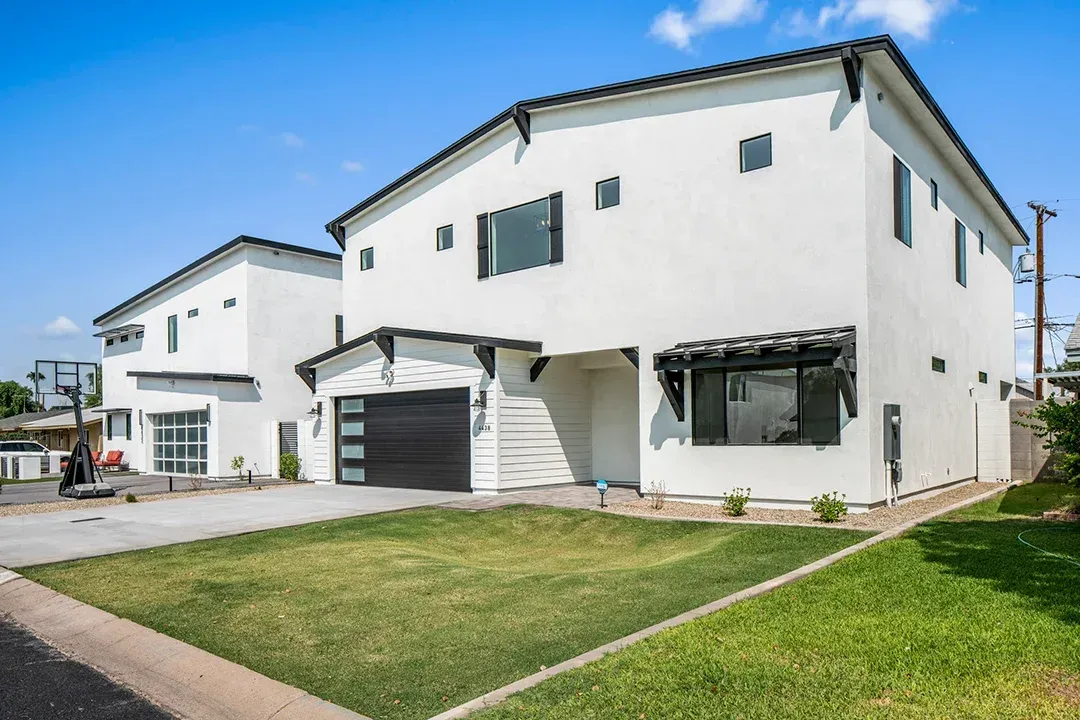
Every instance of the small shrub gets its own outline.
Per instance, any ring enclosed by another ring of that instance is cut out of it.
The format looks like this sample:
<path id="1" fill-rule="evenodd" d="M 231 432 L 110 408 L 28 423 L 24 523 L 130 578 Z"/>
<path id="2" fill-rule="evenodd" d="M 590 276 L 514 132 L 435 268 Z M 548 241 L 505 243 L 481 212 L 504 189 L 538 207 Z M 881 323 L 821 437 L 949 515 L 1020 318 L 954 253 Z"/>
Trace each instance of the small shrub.
<path id="1" fill-rule="evenodd" d="M 1057 457 L 1054 466 L 1054 473 L 1072 487 L 1080 487 L 1080 454 L 1068 452 L 1064 452 Z"/>
<path id="2" fill-rule="evenodd" d="M 835 490 L 831 496 L 823 493 L 822 495 L 811 498 L 812 506 L 812 511 L 816 513 L 822 521 L 828 523 L 835 522 L 849 513 L 846 504 L 846 494 L 839 496 Z"/>
<path id="3" fill-rule="evenodd" d="M 190 490 L 195 491 L 201 490 L 203 487 L 203 478 L 197 476 L 193 476 L 189 478 L 188 484 Z"/>
<path id="4" fill-rule="evenodd" d="M 242 479 L 242 473 L 245 462 L 245 456 L 239 455 L 232 458 L 231 463 L 231 468 L 238 473 L 238 477 Z"/>
<path id="5" fill-rule="evenodd" d="M 297 455 L 292 453 L 284 453 L 280 459 L 280 474 L 281 478 L 295 481 L 299 479 L 301 462 Z"/>
<path id="6" fill-rule="evenodd" d="M 124 497 L 125 502 L 130 503 L 134 503 L 139 502 L 137 498 L 132 492 L 127 492 Z"/>
<path id="7" fill-rule="evenodd" d="M 1063 500 L 1062 504 L 1056 509 L 1060 512 L 1071 514 L 1080 514 L 1080 497 L 1076 496 L 1066 496 Z"/>
<path id="8" fill-rule="evenodd" d="M 745 508 L 749 501 L 751 489 L 748 487 L 744 489 L 740 488 L 735 488 L 728 494 L 723 503 L 723 509 L 727 514 L 737 517 L 746 514 Z"/>
<path id="9" fill-rule="evenodd" d="M 652 508 L 658 510 L 663 508 L 666 500 L 667 491 L 664 480 L 651 482 L 649 487 L 645 494 L 649 500 Z"/>

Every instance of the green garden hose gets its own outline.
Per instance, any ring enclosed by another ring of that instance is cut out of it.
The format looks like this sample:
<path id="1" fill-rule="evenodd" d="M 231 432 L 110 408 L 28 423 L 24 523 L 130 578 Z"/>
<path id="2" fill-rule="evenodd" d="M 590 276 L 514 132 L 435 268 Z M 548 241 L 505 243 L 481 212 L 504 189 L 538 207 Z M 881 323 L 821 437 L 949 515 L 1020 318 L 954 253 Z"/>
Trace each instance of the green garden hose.
<path id="1" fill-rule="evenodd" d="M 1037 546 L 1029 542 L 1023 538 L 1024 535 L 1035 530 L 1046 530 L 1050 531 L 1057 530 L 1061 531 L 1072 530 L 1072 528 L 1064 527 L 1055 527 L 1051 528 L 1033 528 L 1022 532 L 1018 534 L 1017 539 L 1023 544 L 1039 552 L 1068 562 L 1080 568 L 1080 562 L 1070 556 L 1054 553 Z"/>

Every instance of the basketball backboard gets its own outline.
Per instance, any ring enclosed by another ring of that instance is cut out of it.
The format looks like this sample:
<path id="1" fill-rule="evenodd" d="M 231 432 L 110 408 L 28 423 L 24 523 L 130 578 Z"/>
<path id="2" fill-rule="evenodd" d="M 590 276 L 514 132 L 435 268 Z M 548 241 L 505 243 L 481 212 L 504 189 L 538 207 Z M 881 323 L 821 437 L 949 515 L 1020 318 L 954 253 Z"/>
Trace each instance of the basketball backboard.
<path id="1" fill-rule="evenodd" d="M 43 405 L 47 405 L 46 396 L 51 396 L 54 402 L 65 395 L 65 389 L 76 388 L 82 395 L 98 393 L 98 363 L 38 360 L 35 364 L 35 381 L 34 385 L 35 395 Z M 68 404 L 65 402 L 57 404 Z"/>

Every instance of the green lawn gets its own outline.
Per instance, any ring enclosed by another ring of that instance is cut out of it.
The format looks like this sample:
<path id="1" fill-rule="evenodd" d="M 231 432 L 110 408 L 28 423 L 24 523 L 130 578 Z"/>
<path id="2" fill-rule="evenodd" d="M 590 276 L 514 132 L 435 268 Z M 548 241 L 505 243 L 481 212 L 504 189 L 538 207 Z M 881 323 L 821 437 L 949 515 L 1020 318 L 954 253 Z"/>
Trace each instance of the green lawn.
<path id="1" fill-rule="evenodd" d="M 581 669 L 557 677 L 478 716 L 478 720 L 517 718 L 769 718 L 1080 718 L 1080 568 L 1019 544 L 1017 534 L 1029 529 L 1024 538 L 1047 550 L 1080 559 L 1080 527 L 1031 519 L 1077 490 L 1042 483 L 1024 486 L 854 555 L 797 583 L 656 636 Z"/>
<path id="2" fill-rule="evenodd" d="M 318 696 L 376 718 L 423 718 L 645 627 L 830 554 L 870 535 L 848 530 L 654 521 L 581 511 L 521 506 L 485 512 L 427 509 L 363 517 L 20 570 L 24 574 L 59 591 L 188 642 Z"/>

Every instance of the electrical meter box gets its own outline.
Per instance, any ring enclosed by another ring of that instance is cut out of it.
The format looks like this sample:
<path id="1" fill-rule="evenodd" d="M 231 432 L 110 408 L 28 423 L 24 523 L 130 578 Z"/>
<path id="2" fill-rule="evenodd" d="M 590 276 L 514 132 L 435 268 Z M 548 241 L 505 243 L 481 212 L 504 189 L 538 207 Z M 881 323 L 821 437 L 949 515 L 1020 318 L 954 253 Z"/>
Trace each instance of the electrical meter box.
<path id="1" fill-rule="evenodd" d="M 901 459 L 901 406 L 897 404 L 885 404 L 883 416 L 884 460 L 890 462 Z"/>

